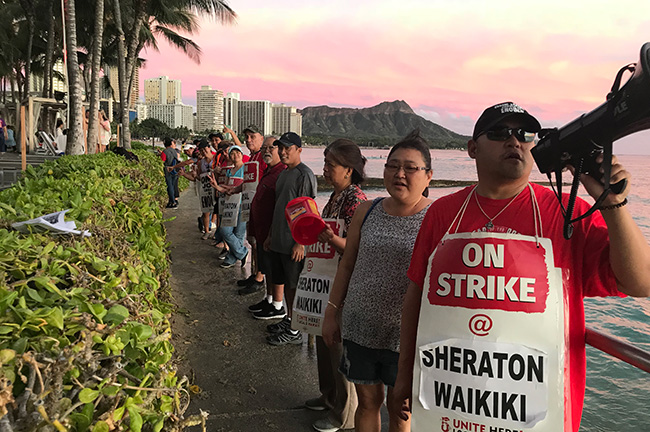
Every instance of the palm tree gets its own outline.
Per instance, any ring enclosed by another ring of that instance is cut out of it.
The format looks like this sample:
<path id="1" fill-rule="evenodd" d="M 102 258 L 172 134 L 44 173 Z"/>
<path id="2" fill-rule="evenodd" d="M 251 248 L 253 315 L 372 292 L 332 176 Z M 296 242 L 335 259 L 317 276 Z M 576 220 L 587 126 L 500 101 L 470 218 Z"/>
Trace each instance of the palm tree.
<path id="1" fill-rule="evenodd" d="M 76 11 L 75 0 L 66 0 L 66 31 L 67 41 L 68 63 L 69 109 L 70 114 L 66 153 L 69 154 L 84 154 L 83 137 L 83 127 L 82 123 L 83 119 L 80 76 L 80 71 L 78 62 L 77 49 L 76 24 Z"/>
<path id="2" fill-rule="evenodd" d="M 55 43 L 57 39 L 56 34 L 55 25 L 56 21 L 54 16 L 55 8 L 54 6 L 56 2 L 52 1 L 47 5 L 47 39 L 46 52 L 44 62 L 44 74 L 43 79 L 44 83 L 43 87 L 42 96 L 46 98 L 52 97 L 52 88 L 51 84 L 52 78 L 52 72 L 54 61 L 54 57 Z"/>
<path id="3" fill-rule="evenodd" d="M 93 36 L 91 69 L 90 113 L 87 140 L 90 149 L 90 143 L 99 142 L 98 112 L 99 108 L 99 90 L 100 78 L 99 74 L 101 66 L 101 54 L 103 41 L 104 19 L 104 0 L 96 0 L 94 33 Z"/>
<path id="4" fill-rule="evenodd" d="M 32 52 L 35 29 L 35 9 L 34 0 L 20 0 L 21 6 L 25 14 L 27 25 L 28 38 L 24 61 L 24 70 L 25 96 L 29 96 L 29 88 L 31 68 L 32 58 Z"/>
<path id="5" fill-rule="evenodd" d="M 121 146 L 129 150 L 131 149 L 130 140 L 130 133 L 126 136 L 129 130 L 128 127 L 129 123 L 128 118 L 128 107 L 127 94 L 125 85 L 126 73 L 126 61 L 125 63 L 126 50 L 124 40 L 125 38 L 122 23 L 120 1 L 118 0 L 113 0 L 114 4 L 114 17 L 117 34 L 118 58 L 118 82 L 120 101 L 120 122 L 122 126 L 120 138 L 121 142 Z"/>
<path id="6" fill-rule="evenodd" d="M 130 137 L 128 113 L 128 105 L 139 54 L 142 49 L 147 46 L 157 49 L 156 36 L 162 37 L 172 44 L 185 52 L 193 60 L 199 63 L 201 51 L 197 44 L 176 32 L 180 30 L 189 34 L 195 33 L 198 29 L 198 22 L 197 15 L 209 16 L 224 24 L 233 24 L 236 19 L 236 14 L 223 0 L 143 0 L 131 2 L 123 1 L 133 17 L 125 37 L 128 42 L 125 69 L 125 79 L 119 80 L 121 88 L 119 93 L 126 96 L 122 100 L 122 113 L 121 117 L 123 145 L 130 149 Z M 125 33 L 121 27 L 118 31 L 119 34 Z"/>

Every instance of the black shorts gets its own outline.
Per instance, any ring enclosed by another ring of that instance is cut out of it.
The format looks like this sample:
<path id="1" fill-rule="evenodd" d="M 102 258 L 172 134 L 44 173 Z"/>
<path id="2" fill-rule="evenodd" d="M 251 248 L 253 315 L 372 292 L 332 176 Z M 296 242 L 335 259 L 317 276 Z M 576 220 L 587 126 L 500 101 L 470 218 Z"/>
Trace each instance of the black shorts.
<path id="1" fill-rule="evenodd" d="M 215 203 L 213 209 L 213 214 L 217 216 L 218 218 L 219 214 L 219 197 L 217 196 L 215 200 Z"/>
<path id="2" fill-rule="evenodd" d="M 291 255 L 275 252 L 271 252 L 271 275 L 273 284 L 280 285 L 284 285 L 286 289 L 291 289 L 295 290 L 297 287 L 299 277 L 305 263 L 305 259 L 299 262 L 296 262 L 291 259 Z"/>
<path id="3" fill-rule="evenodd" d="M 267 280 L 271 280 L 272 270 L 272 261 L 271 256 L 272 252 L 264 250 L 262 243 L 256 242 L 257 261 L 257 265 L 258 271 L 267 276 Z"/>
<path id="4" fill-rule="evenodd" d="M 345 339 L 343 341 L 343 353 L 339 370 L 346 378 L 349 381 L 356 384 L 362 384 L 371 385 L 381 383 L 389 386 L 394 387 L 397 376 L 399 353 L 385 349 L 374 349 L 365 347 Z"/>

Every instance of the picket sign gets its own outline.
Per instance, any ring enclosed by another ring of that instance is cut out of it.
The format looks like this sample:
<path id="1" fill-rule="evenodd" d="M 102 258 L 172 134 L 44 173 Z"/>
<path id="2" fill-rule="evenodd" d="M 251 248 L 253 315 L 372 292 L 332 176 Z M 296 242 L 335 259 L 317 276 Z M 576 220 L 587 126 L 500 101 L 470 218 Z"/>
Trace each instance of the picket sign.
<path id="1" fill-rule="evenodd" d="M 487 233 L 460 233 L 446 236 L 431 255 L 423 289 L 414 368 L 412 430 L 466 430 L 457 425 L 471 426 L 471 430 L 500 431 L 563 431 L 565 426 L 564 408 L 568 382 L 563 373 L 565 369 L 565 299 L 560 270 L 554 267 L 552 243 L 549 239 L 515 234 Z"/>
<path id="2" fill-rule="evenodd" d="M 242 210 L 241 213 L 242 221 L 247 222 L 250 220 L 250 209 L 253 198 L 259 182 L 259 162 L 255 161 L 245 163 L 244 168 L 244 182 L 242 186 L 241 205 Z"/>
<path id="3" fill-rule="evenodd" d="M 212 212 L 214 205 L 214 190 L 211 185 L 209 179 L 209 173 L 203 173 L 199 175 L 199 180 L 197 183 L 199 194 L 201 209 L 202 213 Z"/>
<path id="4" fill-rule="evenodd" d="M 339 256 L 330 244 L 319 242 L 306 246 L 306 261 L 299 279 L 293 305 L 292 328 L 301 331 L 318 336 L 322 335 L 322 327 L 325 311 L 339 262 Z M 340 219 L 324 219 L 325 223 L 331 227 L 335 235 L 342 236 L 344 221 Z"/>

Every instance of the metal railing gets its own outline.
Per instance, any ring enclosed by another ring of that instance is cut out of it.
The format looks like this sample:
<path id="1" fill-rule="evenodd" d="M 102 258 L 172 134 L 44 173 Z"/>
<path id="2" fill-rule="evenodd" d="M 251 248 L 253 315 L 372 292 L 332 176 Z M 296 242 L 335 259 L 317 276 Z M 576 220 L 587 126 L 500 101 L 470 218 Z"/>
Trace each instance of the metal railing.
<path id="1" fill-rule="evenodd" d="M 646 372 L 650 373 L 650 353 L 636 347 L 626 342 L 619 339 L 589 328 L 586 328 L 586 343 L 625 362 L 638 368 Z"/>

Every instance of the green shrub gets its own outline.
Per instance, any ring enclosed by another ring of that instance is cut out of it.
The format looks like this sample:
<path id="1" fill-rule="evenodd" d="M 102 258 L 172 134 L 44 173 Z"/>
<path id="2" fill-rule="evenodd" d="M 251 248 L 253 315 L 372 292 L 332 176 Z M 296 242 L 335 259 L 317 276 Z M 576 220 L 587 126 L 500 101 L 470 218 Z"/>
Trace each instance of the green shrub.
<path id="1" fill-rule="evenodd" d="M 9 425 L 20 430 L 47 430 L 106 431 L 114 429 L 140 431 L 180 430 L 179 419 L 188 399 L 171 363 L 172 350 L 168 318 L 171 308 L 168 285 L 169 269 L 168 247 L 161 208 L 166 201 L 162 164 L 154 153 L 135 149 L 141 163 L 130 162 L 109 152 L 97 155 L 65 156 L 36 168 L 29 167 L 21 182 L 0 193 L 0 415 L 0 427 Z M 92 233 L 92 237 L 56 236 L 49 233 L 24 235 L 12 230 L 10 223 L 70 208 L 66 218 Z"/>

